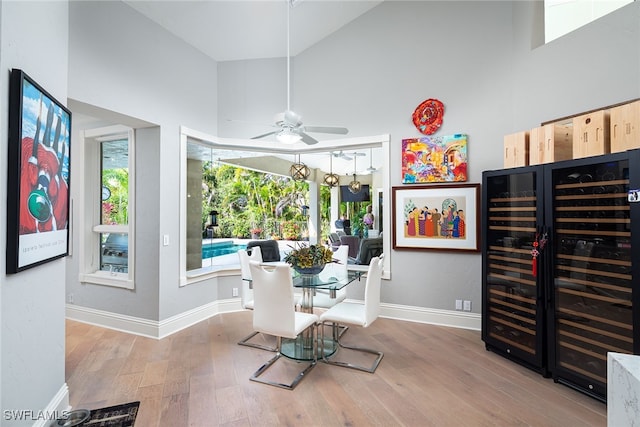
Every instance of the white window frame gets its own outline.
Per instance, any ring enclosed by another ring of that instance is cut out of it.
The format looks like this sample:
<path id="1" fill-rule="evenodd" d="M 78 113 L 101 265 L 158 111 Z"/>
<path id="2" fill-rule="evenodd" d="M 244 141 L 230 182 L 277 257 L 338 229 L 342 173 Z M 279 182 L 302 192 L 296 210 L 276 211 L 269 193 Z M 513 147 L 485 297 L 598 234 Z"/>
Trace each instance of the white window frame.
<path id="1" fill-rule="evenodd" d="M 262 141 L 260 146 L 256 146 L 254 140 L 242 140 L 217 137 L 182 126 L 180 130 L 180 251 L 179 259 L 180 269 L 179 288 L 188 285 L 212 278 L 239 274 L 239 265 L 232 265 L 209 267 L 198 270 L 186 271 L 187 217 L 187 147 L 189 142 L 241 151 L 295 153 L 301 147 L 291 146 L 284 146 L 276 142 Z M 303 148 L 307 151 L 327 152 L 339 150 L 352 150 L 380 146 L 383 151 L 383 168 L 382 191 L 384 203 L 383 228 L 385 235 L 383 240 L 384 258 L 384 266 L 382 279 L 391 280 L 391 213 L 390 182 L 390 134 L 352 138 L 340 140 L 322 141 L 314 145 L 312 150 L 308 145 Z M 366 271 L 367 266 L 354 266 L 350 269 Z"/>
<path id="2" fill-rule="evenodd" d="M 134 290 L 135 286 L 134 280 L 135 274 L 135 232 L 135 130 L 126 126 L 116 125 L 88 130 L 81 132 L 82 145 L 84 152 L 84 178 L 80 184 L 80 194 L 84 195 L 80 207 L 79 218 L 81 235 L 79 243 L 79 254 L 80 276 L 80 282 Z M 102 198 L 100 168 L 101 155 L 100 142 L 128 138 L 128 166 L 129 170 L 128 219 L 128 225 L 109 225 L 101 224 L 101 206 Z M 119 233 L 128 235 L 128 272 L 112 272 L 100 270 L 100 237 L 102 233 Z"/>

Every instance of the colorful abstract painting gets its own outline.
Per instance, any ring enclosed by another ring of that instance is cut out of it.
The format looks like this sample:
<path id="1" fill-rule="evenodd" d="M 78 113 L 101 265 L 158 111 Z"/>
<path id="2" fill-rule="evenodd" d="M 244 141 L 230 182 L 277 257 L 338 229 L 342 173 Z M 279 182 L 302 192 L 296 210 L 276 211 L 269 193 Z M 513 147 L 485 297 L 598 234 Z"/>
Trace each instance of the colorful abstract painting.
<path id="1" fill-rule="evenodd" d="M 467 134 L 456 134 L 448 136 L 432 136 L 402 140 L 402 182 L 406 184 L 417 183 L 456 182 L 463 182 L 467 180 Z"/>

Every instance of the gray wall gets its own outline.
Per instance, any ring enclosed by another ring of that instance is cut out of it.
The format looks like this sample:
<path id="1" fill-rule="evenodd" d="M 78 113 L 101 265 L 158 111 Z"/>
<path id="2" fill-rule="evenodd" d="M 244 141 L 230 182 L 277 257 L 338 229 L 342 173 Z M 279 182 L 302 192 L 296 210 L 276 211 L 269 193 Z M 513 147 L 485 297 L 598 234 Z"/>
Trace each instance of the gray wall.
<path id="1" fill-rule="evenodd" d="M 2 2 L 0 8 L 0 68 L 22 67 L 56 97 L 78 107 L 78 113 L 90 114 L 92 105 L 155 125 L 138 133 L 137 168 L 136 291 L 78 284 L 78 265 L 73 256 L 9 277 L 4 274 L 4 256 L 0 261 L 0 318 L 1 322 L 0 399 L 3 408 L 42 409 L 64 383 L 64 278 L 66 264 L 67 286 L 83 306 L 159 321 L 217 299 L 230 297 L 231 278 L 178 288 L 179 170 L 179 125 L 225 137 L 228 118 L 267 120 L 285 108 L 284 60 L 246 61 L 216 64 L 120 2 L 70 2 L 68 17 L 66 2 Z M 465 132 L 469 135 L 470 182 L 480 182 L 482 170 L 501 168 L 502 135 L 538 125 L 544 121 L 640 96 L 640 2 L 633 3 L 581 30 L 538 48 L 540 33 L 534 22 L 540 15 L 536 2 L 386 2 L 293 59 L 293 107 L 313 123 L 349 126 L 352 136 L 390 133 L 396 148 L 402 138 L 419 136 L 410 119 L 414 108 L 427 97 L 443 100 L 447 109 L 440 134 Z M 393 251 L 392 280 L 383 286 L 383 303 L 452 310 L 454 298 L 472 299 L 475 313 L 480 311 L 480 255 Z M 6 129 L 8 78 L 0 79 L 0 128 Z M 391 184 L 400 185 L 400 151 L 392 150 Z M 110 122 L 106 117 L 74 123 L 74 131 Z M 169 234 L 173 245 L 162 247 L 161 235 Z M 0 224 L 0 241 L 6 240 L 6 225 Z M 7 168 L 6 156 L 0 156 L 0 171 Z M 6 188 L 6 174 L 0 174 L 0 188 Z M 71 182 L 72 197 L 82 199 Z"/>
<path id="2" fill-rule="evenodd" d="M 212 280 L 179 289 L 179 203 L 179 129 L 181 125 L 212 134 L 216 133 L 217 104 L 216 99 L 217 70 L 215 62 L 184 43 L 121 2 L 70 2 L 69 96 L 80 113 L 102 115 L 85 106 L 95 106 L 127 116 L 134 123 L 136 119 L 159 125 L 154 131 L 137 132 L 138 144 L 136 150 L 136 267 L 134 291 L 79 283 L 77 259 L 70 257 L 67 292 L 73 292 L 76 305 L 152 320 L 161 320 L 217 299 L 218 283 Z M 74 136 L 82 129 L 104 124 L 104 120 L 94 122 L 88 121 L 74 127 Z M 171 245 L 162 247 L 163 234 L 169 234 Z M 72 198 L 83 198 L 82 194 L 72 191 Z"/>
<path id="3" fill-rule="evenodd" d="M 354 136 L 390 133 L 392 142 L 390 181 L 393 186 L 401 186 L 401 139 L 421 136 L 411 123 L 411 114 L 418 104 L 428 98 L 439 98 L 445 105 L 444 122 L 437 134 L 467 133 L 469 137 L 469 182 L 481 182 L 482 171 L 502 168 L 503 135 L 538 126 L 541 122 L 639 97 L 640 61 L 639 19 L 640 5 L 636 2 L 574 33 L 541 46 L 541 2 L 514 1 L 471 2 L 393 2 L 383 3 L 321 42 L 292 59 L 292 108 L 304 116 L 307 122 L 346 126 Z M 481 312 L 481 254 L 392 251 L 391 280 L 382 287 L 382 302 L 387 303 L 453 311 L 455 299 L 471 299 L 473 312 Z M 281 60 L 227 62 L 219 64 L 219 136 L 229 136 L 238 129 L 225 119 L 262 120 L 283 109 L 285 87 L 277 73 L 287 71 Z M 269 81 L 269 88 L 255 88 Z M 348 296 L 357 297 L 352 287 Z M 262 73 L 266 66 L 268 71 L 266 79 Z"/>
<path id="4" fill-rule="evenodd" d="M 480 182 L 482 170 L 501 168 L 503 135 L 536 126 L 542 121 L 638 97 L 638 4 L 633 4 L 573 34 L 539 47 L 541 33 L 536 20 L 541 17 L 540 2 L 424 2 L 385 2 L 292 60 L 292 107 L 310 123 L 348 126 L 351 137 L 391 133 L 393 147 L 398 147 L 402 138 L 421 136 L 410 122 L 413 109 L 427 97 L 443 100 L 446 110 L 443 125 L 437 134 L 465 133 L 469 135 L 469 182 Z M 159 304 L 141 301 L 122 314 L 146 317 L 158 307 L 151 320 L 160 320 L 218 298 L 229 298 L 231 279 L 214 280 L 177 289 L 179 249 L 175 243 L 168 247 L 160 246 L 161 234 L 169 234 L 172 242 L 178 242 L 177 128 L 180 124 L 219 136 L 249 137 L 265 129 L 245 122 L 270 124 L 275 113 L 286 109 L 286 68 L 284 58 L 214 64 L 123 4 L 73 2 L 71 8 L 69 97 L 161 125 L 158 146 L 159 181 L 138 181 L 138 192 L 158 197 L 159 214 L 156 246 L 136 249 L 158 254 Z M 453 311 L 455 299 L 469 299 L 476 313 L 481 312 L 480 254 L 403 251 L 392 251 L 392 279 L 383 286 L 383 302 Z M 81 291 L 80 305 L 122 313 L 120 296 L 128 291 L 107 288 L 95 293 L 92 286 L 70 284 Z M 154 285 L 154 265 L 137 264 L 136 282 Z M 401 185 L 399 148 L 391 148 L 391 185 Z M 119 31 L 114 36 L 105 22 L 119 22 Z M 204 97 L 209 103 L 197 103 Z"/>
<path id="5" fill-rule="evenodd" d="M 30 410 L 37 411 L 47 407 L 55 396 L 65 386 L 64 367 L 65 322 L 64 318 L 65 260 L 58 260 L 9 276 L 5 275 L 6 265 L 4 254 L 0 259 L 0 352 L 1 356 L 0 373 L 0 407 L 4 410 Z M 31 2 L 23 3 L 3 1 L 0 5 L 0 69 L 2 73 L 0 80 L 0 128 L 2 132 L 2 153 L 0 157 L 0 193 L 5 197 L 7 185 L 7 174 L 6 139 L 7 133 L 9 69 L 21 68 L 55 98 L 64 103 L 67 95 L 68 9 L 66 2 Z M 6 204 L 4 200 L 0 205 L 0 241 L 4 249 L 7 236 L 6 223 Z M 6 420 L 2 413 L 2 426 L 33 425 L 33 420 L 16 421 Z"/>

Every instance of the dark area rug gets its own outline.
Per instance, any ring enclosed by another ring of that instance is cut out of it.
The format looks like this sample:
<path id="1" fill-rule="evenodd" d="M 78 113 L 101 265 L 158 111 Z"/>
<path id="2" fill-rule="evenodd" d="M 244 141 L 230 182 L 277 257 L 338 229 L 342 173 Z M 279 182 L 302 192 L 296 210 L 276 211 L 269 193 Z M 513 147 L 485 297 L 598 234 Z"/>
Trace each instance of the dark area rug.
<path id="1" fill-rule="evenodd" d="M 82 424 L 82 426 L 93 427 L 130 427 L 134 426 L 135 421 L 140 403 L 141 402 L 137 401 L 124 404 L 108 407 L 91 410 L 89 419 Z"/>

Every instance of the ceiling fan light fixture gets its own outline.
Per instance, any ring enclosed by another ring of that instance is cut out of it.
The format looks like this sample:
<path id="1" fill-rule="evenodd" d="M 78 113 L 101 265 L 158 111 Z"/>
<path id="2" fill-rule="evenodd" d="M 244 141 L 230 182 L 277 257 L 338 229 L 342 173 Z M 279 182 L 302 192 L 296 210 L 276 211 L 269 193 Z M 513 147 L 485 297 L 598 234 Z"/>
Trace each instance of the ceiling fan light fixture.
<path id="1" fill-rule="evenodd" d="M 292 131 L 286 128 L 277 133 L 276 138 L 278 141 L 284 144 L 294 144 L 298 142 L 302 139 L 301 135 Z"/>

